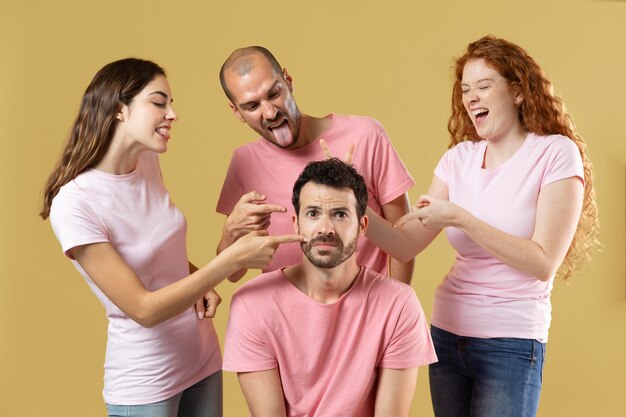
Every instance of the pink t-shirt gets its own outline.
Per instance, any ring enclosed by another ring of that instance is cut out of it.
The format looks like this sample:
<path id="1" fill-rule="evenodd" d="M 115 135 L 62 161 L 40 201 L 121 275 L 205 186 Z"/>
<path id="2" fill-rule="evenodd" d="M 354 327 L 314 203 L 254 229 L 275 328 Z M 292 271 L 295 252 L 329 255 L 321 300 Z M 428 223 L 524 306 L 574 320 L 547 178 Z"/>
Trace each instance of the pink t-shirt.
<path id="1" fill-rule="evenodd" d="M 92 169 L 86 171 L 61 188 L 52 205 L 50 221 L 62 248 L 105 308 L 109 322 L 103 393 L 106 403 L 126 405 L 144 404 L 165 400 L 221 369 L 221 358 L 218 340 L 211 319 L 197 320 L 193 308 L 152 328 L 142 327 L 130 318 L 108 299 L 73 258 L 70 250 L 76 246 L 100 242 L 110 242 L 137 275 L 147 289 L 156 290 L 187 276 L 189 272 L 186 244 L 186 222 L 184 217 L 171 201 L 162 179 L 157 154 L 146 151 L 141 155 L 137 168 L 127 175 L 113 175 Z"/>
<path id="2" fill-rule="evenodd" d="M 376 213 L 381 214 L 381 207 L 402 195 L 412 187 L 414 182 L 392 145 L 384 129 L 379 122 L 368 117 L 354 116 L 343 116 L 331 114 L 331 127 L 323 134 L 305 147 L 293 150 L 282 149 L 262 138 L 236 149 L 233 154 L 217 206 L 216 211 L 228 216 L 242 195 L 251 191 L 258 191 L 267 195 L 267 202 L 280 205 L 288 209 L 286 213 L 273 213 L 268 231 L 272 235 L 292 234 L 294 230 L 292 219 L 294 211 L 291 201 L 293 186 L 297 178 L 308 162 L 325 159 L 318 140 L 325 139 L 333 155 L 342 158 L 352 143 L 356 145 L 353 162 L 365 180 L 368 191 L 368 204 Z M 385 275 L 387 270 L 387 255 L 363 237 L 359 237 L 357 262 Z M 297 243 L 281 245 L 270 264 L 263 270 L 266 272 L 298 263 L 301 259 L 302 253 Z"/>
<path id="3" fill-rule="evenodd" d="M 489 169 L 481 168 L 487 142 L 462 142 L 446 152 L 434 172 L 448 187 L 450 201 L 466 209 L 474 216 L 499 230 L 517 237 L 530 239 L 533 235 L 539 192 L 544 185 L 570 177 L 578 177 L 584 182 L 584 176 L 581 156 L 574 142 L 564 136 L 556 135 L 541 137 L 530 133 L 517 152 L 503 164 Z M 456 228 L 448 227 L 446 231 L 447 238 L 457 252 L 454 265 L 437 289 L 431 322 L 435 326 L 459 335 L 484 338 L 503 337 L 535 339 L 546 343 L 551 317 L 550 294 L 554 278 L 544 282 L 510 267 L 498 260 Z"/>
<path id="4" fill-rule="evenodd" d="M 243 285 L 233 296 L 225 341 L 224 370 L 236 372 L 252 372 L 278 368 L 286 402 L 288 416 L 349 416 L 360 417 L 373 416 L 378 368 L 404 369 L 431 363 L 436 360 L 425 317 L 418 299 L 411 287 L 363 267 L 352 287 L 334 304 L 322 304 L 307 296 L 288 281 L 281 270 L 266 273 Z"/>

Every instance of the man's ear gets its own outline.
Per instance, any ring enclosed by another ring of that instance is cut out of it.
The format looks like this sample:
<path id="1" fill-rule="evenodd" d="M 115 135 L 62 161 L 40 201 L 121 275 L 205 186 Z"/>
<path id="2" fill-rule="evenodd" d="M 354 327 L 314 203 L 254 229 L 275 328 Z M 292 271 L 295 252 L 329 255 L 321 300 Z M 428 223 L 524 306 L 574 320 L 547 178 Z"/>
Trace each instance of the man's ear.
<path id="1" fill-rule="evenodd" d="M 283 68 L 283 77 L 287 84 L 290 92 L 293 92 L 293 80 L 286 68 Z"/>
<path id="2" fill-rule="evenodd" d="M 299 232 L 298 219 L 297 215 L 293 215 L 292 217 L 292 221 L 294 228 L 295 235 L 296 234 L 300 234 Z"/>
<path id="3" fill-rule="evenodd" d="M 365 235 L 369 222 L 369 218 L 366 216 L 368 215 L 362 215 L 364 216 L 360 219 L 359 226 L 359 234 L 361 235 Z"/>
<path id="4" fill-rule="evenodd" d="M 233 113 L 242 123 L 246 123 L 245 119 L 244 119 L 236 105 L 229 101 L 228 104 Z"/>

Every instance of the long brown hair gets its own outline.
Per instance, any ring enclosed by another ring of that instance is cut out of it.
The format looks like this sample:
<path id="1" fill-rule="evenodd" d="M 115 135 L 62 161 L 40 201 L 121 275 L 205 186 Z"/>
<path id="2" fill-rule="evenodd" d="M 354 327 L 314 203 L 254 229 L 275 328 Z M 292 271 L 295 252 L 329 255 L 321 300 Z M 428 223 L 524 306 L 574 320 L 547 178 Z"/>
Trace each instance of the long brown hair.
<path id="1" fill-rule="evenodd" d="M 507 79 L 511 87 L 522 93 L 523 100 L 519 107 L 519 118 L 522 125 L 526 130 L 537 135 L 561 134 L 574 142 L 578 148 L 583 162 L 585 186 L 582 213 L 572 242 L 559 271 L 559 275 L 566 281 L 581 263 L 590 259 L 594 251 L 600 246 L 598 240 L 598 212 L 595 198 L 594 183 L 592 172 L 592 164 L 587 154 L 586 145 L 582 138 L 576 133 L 576 128 L 561 99 L 554 94 L 552 85 L 541 68 L 525 50 L 516 44 L 488 35 L 468 45 L 466 53 L 455 61 L 455 77 L 452 95 L 452 114 L 448 122 L 448 130 L 451 136 L 450 148 L 465 140 L 476 141 L 482 140 L 478 135 L 472 122 L 463 105 L 461 85 L 462 76 L 465 65 L 470 60 L 481 59 Z"/>
<path id="2" fill-rule="evenodd" d="M 43 206 L 40 216 L 44 219 L 49 218 L 52 201 L 61 187 L 73 179 L 82 172 L 100 162 L 106 153 L 116 128 L 116 116 L 120 111 L 123 105 L 129 105 L 137 94 L 158 75 L 165 75 L 165 71 L 159 66 L 153 62 L 134 58 L 126 58 L 108 64 L 98 71 L 87 88 L 83 96 L 78 114 L 72 126 L 69 137 L 56 164 L 49 177 L 43 191 Z"/>

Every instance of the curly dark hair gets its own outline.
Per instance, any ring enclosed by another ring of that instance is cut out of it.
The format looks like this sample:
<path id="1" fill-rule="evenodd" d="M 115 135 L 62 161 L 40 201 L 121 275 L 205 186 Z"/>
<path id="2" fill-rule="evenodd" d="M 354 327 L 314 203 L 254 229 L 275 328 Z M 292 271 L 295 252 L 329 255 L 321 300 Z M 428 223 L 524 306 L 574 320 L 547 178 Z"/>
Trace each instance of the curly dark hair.
<path id="1" fill-rule="evenodd" d="M 363 178 L 354 166 L 345 163 L 337 158 L 332 158 L 326 160 L 309 162 L 296 181 L 293 188 L 292 201 L 296 214 L 299 215 L 300 203 L 300 192 L 303 186 L 309 182 L 326 186 L 338 189 L 348 189 L 353 191 L 357 202 L 356 210 L 359 218 L 363 217 L 367 208 L 368 196 L 366 184 Z"/>

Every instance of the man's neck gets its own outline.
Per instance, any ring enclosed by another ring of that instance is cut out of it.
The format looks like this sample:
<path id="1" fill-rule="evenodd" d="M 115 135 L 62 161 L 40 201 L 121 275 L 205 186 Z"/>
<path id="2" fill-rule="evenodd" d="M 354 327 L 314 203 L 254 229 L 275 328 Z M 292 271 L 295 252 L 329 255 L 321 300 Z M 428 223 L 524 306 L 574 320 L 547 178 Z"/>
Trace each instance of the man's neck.
<path id="1" fill-rule="evenodd" d="M 359 273 L 361 268 L 356 262 L 354 255 L 336 267 L 328 269 L 316 267 L 304 256 L 302 262 L 293 266 L 284 269 L 284 273 L 288 280 L 297 288 L 309 297 L 322 304 L 330 304 L 335 302 L 344 294 L 349 290 L 354 283 Z"/>
<path id="2" fill-rule="evenodd" d="M 301 113 L 301 116 L 299 130 L 298 147 L 303 147 L 314 141 L 330 128 L 332 122 L 332 118 L 328 116 L 320 118 L 311 116 Z"/>

